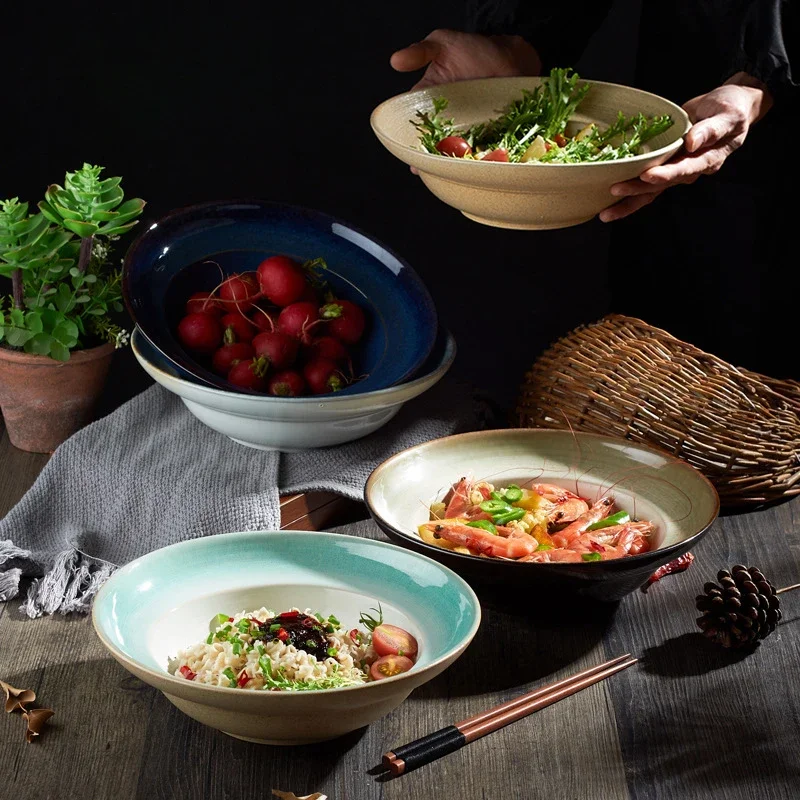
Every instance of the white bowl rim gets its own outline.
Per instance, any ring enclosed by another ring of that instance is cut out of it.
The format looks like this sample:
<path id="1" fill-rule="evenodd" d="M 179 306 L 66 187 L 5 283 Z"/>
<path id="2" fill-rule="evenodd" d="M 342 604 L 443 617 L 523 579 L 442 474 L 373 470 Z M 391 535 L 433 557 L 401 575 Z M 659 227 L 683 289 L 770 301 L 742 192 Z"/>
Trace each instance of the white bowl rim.
<path id="1" fill-rule="evenodd" d="M 475 618 L 465 640 L 425 667 L 380 680 L 352 686 L 301 692 L 253 692 L 254 696 L 268 696 L 274 698 L 350 692 L 405 680 L 412 676 L 424 675 L 450 658 L 464 651 L 473 640 L 481 624 L 482 612 L 479 599 L 467 582 L 450 568 L 434 559 L 395 544 L 353 535 L 319 531 L 288 531 L 262 530 L 232 532 L 190 539 L 154 550 L 120 567 L 101 587 L 92 603 L 92 624 L 96 634 L 108 651 L 120 662 L 135 665 L 137 670 L 154 678 L 199 691 L 210 692 L 230 697 L 231 687 L 214 686 L 207 684 L 196 684 L 174 676 L 165 669 L 163 672 L 152 669 L 124 653 L 101 633 L 96 616 L 97 603 L 108 591 L 116 576 L 126 574 L 155 554 L 203 541 L 245 537 L 270 536 L 290 537 L 297 536 L 310 536 L 370 543 L 388 551 L 397 550 L 428 562 L 447 573 L 450 580 L 456 583 L 472 602 Z"/>
<path id="2" fill-rule="evenodd" d="M 523 165 L 519 163 L 460 159 L 452 159 L 453 163 L 463 163 L 480 164 L 485 168 L 490 168 L 516 166 L 533 167 L 537 170 L 588 167 L 599 168 L 643 161 L 677 150 L 682 144 L 684 137 L 692 125 L 688 115 L 682 107 L 664 97 L 642 89 L 612 82 L 591 80 L 581 78 L 580 83 L 618 88 L 657 99 L 671 107 L 673 114 L 677 116 L 676 125 L 683 121 L 683 131 L 679 137 L 669 144 L 655 150 L 622 159 L 597 162 L 563 163 L 527 163 Z M 416 95 L 429 97 L 438 90 L 444 91 L 453 86 L 473 83 L 530 80 L 544 80 L 548 76 L 514 76 L 510 77 L 492 77 L 445 83 L 408 91 L 386 99 L 373 110 L 370 116 L 370 124 L 376 136 L 414 153 L 430 163 L 441 163 L 443 157 L 405 144 L 378 128 L 375 123 L 376 117 L 384 108 L 401 98 Z"/>
<path id="3" fill-rule="evenodd" d="M 720 509 L 719 495 L 709 479 L 693 466 L 675 456 L 647 445 L 621 438 L 597 433 L 548 428 L 513 428 L 509 429 L 491 429 L 450 435 L 411 446 L 390 456 L 370 473 L 365 484 L 364 501 L 372 516 L 381 519 L 383 525 L 410 542 L 433 550 L 438 549 L 450 556 L 460 559 L 468 559 L 471 564 L 479 561 L 480 557 L 448 550 L 430 545 L 417 534 L 401 530 L 386 520 L 375 508 L 370 499 L 372 487 L 382 468 L 400 460 L 416 449 L 448 440 L 465 440 L 485 438 L 489 435 L 501 434 L 509 437 L 514 435 L 529 436 L 545 433 L 567 435 L 620 443 L 647 451 L 695 473 L 712 493 L 715 503 L 713 511 L 698 531 L 671 545 L 609 561 L 575 563 L 571 562 L 525 562 L 509 559 L 490 559 L 495 563 L 500 562 L 520 568 L 574 569 L 578 567 L 589 570 L 610 569 L 623 569 L 626 564 L 634 565 L 640 561 L 648 560 L 656 553 L 670 554 L 688 544 L 689 548 L 708 531 L 718 517 Z"/>
<path id="4" fill-rule="evenodd" d="M 268 395 L 253 395 L 224 390 L 202 384 L 192 382 L 184 378 L 167 373 L 144 356 L 136 345 L 139 334 L 155 347 L 138 324 L 131 335 L 130 346 L 137 360 L 148 363 L 149 368 L 163 376 L 165 380 L 227 400 L 237 399 L 250 400 L 275 406 L 288 405 L 295 407 L 302 405 L 318 405 L 322 403 L 333 405 L 345 405 L 371 398 L 383 399 L 401 390 L 413 389 L 439 375 L 444 375 L 450 368 L 455 360 L 457 353 L 456 341 L 449 330 L 445 330 L 446 336 L 446 348 L 443 358 L 434 369 L 409 381 L 399 383 L 389 387 L 368 392 L 345 395 L 330 394 L 295 397 L 276 397 Z"/>

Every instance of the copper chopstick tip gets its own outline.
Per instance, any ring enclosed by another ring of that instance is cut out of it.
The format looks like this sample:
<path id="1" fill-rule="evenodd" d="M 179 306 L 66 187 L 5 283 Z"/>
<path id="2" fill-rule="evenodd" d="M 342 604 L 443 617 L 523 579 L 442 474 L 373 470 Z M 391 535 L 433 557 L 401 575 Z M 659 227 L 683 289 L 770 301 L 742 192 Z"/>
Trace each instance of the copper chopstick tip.
<path id="1" fill-rule="evenodd" d="M 389 763 L 389 769 L 392 775 L 396 777 L 402 775 L 405 770 L 405 761 L 402 759 L 395 759 Z"/>
<path id="2" fill-rule="evenodd" d="M 396 757 L 394 751 L 388 751 L 387 753 L 383 754 L 382 759 L 382 766 L 387 769 L 389 769 L 392 763 Z"/>

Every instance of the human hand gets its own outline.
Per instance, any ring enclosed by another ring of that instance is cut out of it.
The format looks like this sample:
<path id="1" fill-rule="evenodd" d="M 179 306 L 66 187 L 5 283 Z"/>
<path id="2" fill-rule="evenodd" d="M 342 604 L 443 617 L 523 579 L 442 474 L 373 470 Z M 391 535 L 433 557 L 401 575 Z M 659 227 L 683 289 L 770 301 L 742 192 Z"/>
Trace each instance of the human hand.
<path id="1" fill-rule="evenodd" d="M 723 85 L 706 94 L 693 98 L 683 106 L 693 124 L 685 136 L 683 149 L 665 164 L 648 169 L 636 179 L 611 186 L 611 193 L 624 199 L 601 212 L 600 221 L 609 222 L 624 218 L 652 202 L 664 191 L 671 186 L 694 183 L 701 175 L 709 175 L 717 172 L 731 153 L 740 147 L 745 140 L 751 125 L 763 116 L 771 107 L 772 101 L 769 91 L 762 83 L 744 73 L 737 73 Z"/>
<path id="2" fill-rule="evenodd" d="M 422 77 L 412 88 L 417 89 L 448 82 L 489 77 L 510 77 L 524 75 L 537 75 L 541 69 L 541 62 L 534 48 L 519 36 L 486 36 L 442 29 L 434 31 L 423 40 L 398 51 L 391 56 L 390 63 L 395 70 L 402 72 L 411 72 L 427 67 Z"/>

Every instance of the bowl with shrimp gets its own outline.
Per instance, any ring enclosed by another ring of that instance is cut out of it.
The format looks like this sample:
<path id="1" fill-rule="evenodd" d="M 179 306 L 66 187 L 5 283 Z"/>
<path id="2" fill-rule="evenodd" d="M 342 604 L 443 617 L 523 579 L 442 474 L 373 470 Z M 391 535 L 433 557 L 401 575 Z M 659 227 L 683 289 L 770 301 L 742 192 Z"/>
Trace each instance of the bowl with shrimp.
<path id="1" fill-rule="evenodd" d="M 398 95 L 380 104 L 371 114 L 371 125 L 378 139 L 393 155 L 416 170 L 425 186 L 438 198 L 474 221 L 496 227 L 531 230 L 561 228 L 584 223 L 619 200 L 609 191 L 614 184 L 636 178 L 649 168 L 663 163 L 678 151 L 691 124 L 684 109 L 664 98 L 632 87 L 597 81 L 582 81 L 569 70 L 559 69 L 547 77 L 486 78 L 432 86 Z"/>
<path id="2" fill-rule="evenodd" d="M 372 517 L 392 541 L 434 558 L 474 583 L 501 584 L 527 590 L 558 591 L 613 602 L 646 583 L 659 568 L 676 571 L 686 564 L 682 558 L 704 537 L 719 513 L 719 497 L 710 482 L 690 465 L 658 450 L 613 437 L 554 429 L 485 430 L 437 439 L 397 453 L 377 467 L 366 482 L 365 500 Z"/>

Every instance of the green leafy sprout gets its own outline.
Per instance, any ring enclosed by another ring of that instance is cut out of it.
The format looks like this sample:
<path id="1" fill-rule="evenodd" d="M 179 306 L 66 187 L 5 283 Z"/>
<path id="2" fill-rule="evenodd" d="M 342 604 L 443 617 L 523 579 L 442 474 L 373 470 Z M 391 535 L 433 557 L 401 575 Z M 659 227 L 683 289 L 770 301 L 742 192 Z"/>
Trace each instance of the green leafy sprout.
<path id="1" fill-rule="evenodd" d="M 637 155 L 646 142 L 669 129 L 674 122 L 669 115 L 647 118 L 641 113 L 628 117 L 620 112 L 615 122 L 602 132 L 597 125 L 589 125 L 579 138 L 562 139 L 569 123 L 592 86 L 581 82 L 578 74 L 568 68 L 555 68 L 543 82 L 532 90 L 523 90 L 522 97 L 514 101 L 496 118 L 461 129 L 455 126 L 453 119 L 443 117 L 449 103 L 446 98 L 435 98 L 431 112 L 417 112 L 416 119 L 411 121 L 418 131 L 422 148 L 430 153 L 439 154 L 436 145 L 446 137 L 456 135 L 465 139 L 474 153 L 502 148 L 508 151 L 509 162 L 520 162 L 536 138 L 540 136 L 547 145 L 548 150 L 534 159 L 530 163 L 584 163 L 616 160 Z"/>

